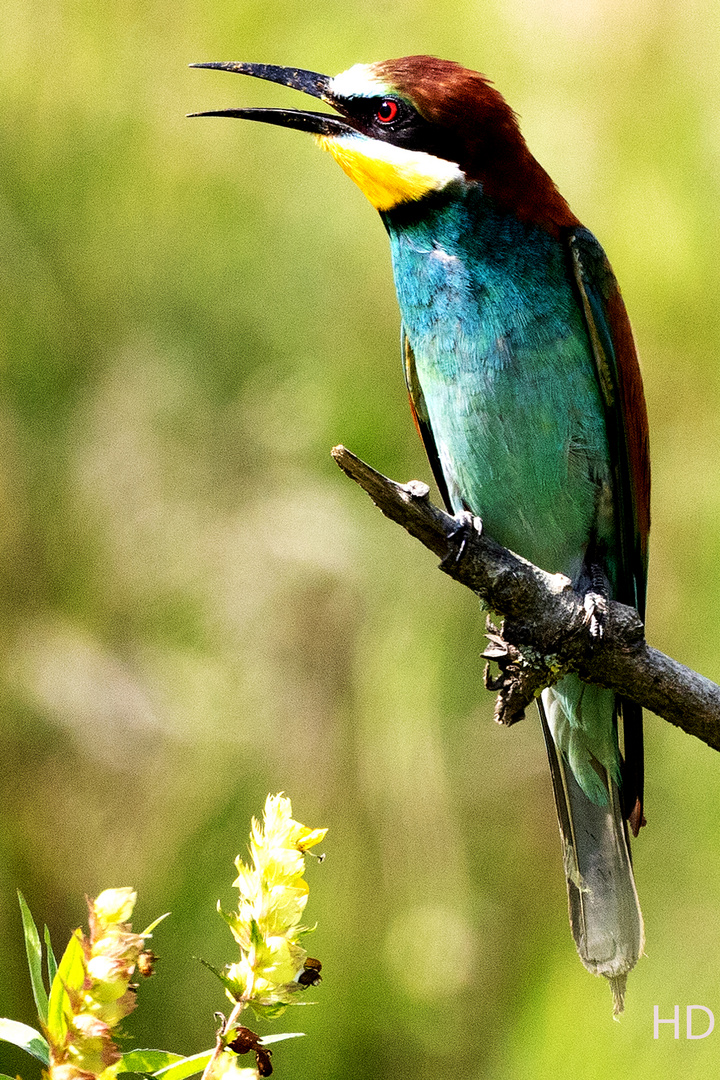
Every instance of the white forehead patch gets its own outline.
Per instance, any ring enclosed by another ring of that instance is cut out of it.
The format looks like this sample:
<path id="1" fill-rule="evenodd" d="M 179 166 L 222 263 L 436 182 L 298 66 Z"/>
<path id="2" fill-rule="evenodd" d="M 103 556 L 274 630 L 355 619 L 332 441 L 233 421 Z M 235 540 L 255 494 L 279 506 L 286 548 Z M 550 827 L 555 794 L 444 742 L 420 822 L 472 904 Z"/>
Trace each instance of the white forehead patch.
<path id="1" fill-rule="evenodd" d="M 342 98 L 359 97 L 374 97 L 392 92 L 392 88 L 377 75 L 374 70 L 375 65 L 358 63 L 331 79 L 329 86 L 330 93 Z"/>

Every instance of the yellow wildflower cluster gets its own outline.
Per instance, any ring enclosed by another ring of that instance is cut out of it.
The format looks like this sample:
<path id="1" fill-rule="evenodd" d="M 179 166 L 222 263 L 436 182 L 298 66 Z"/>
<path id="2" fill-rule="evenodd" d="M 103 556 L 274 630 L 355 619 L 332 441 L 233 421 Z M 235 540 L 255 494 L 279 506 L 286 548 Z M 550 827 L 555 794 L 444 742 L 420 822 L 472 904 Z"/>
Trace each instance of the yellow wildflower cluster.
<path id="1" fill-rule="evenodd" d="M 241 951 L 241 960 L 225 968 L 224 981 L 231 1000 L 251 1005 L 254 1011 L 266 1015 L 279 1015 L 301 987 L 318 980 L 311 975 L 320 967 L 318 961 L 308 961 L 307 952 L 299 945 L 299 938 L 308 928 L 302 926 L 301 921 L 308 897 L 309 888 L 304 876 L 306 851 L 323 840 L 327 829 L 311 829 L 293 820 L 290 800 L 280 794 L 267 797 L 262 825 L 253 819 L 250 843 L 251 867 L 238 858 L 236 862 L 238 876 L 234 883 L 240 894 L 238 912 L 225 916 Z"/>
<path id="2" fill-rule="evenodd" d="M 90 937 L 86 937 L 80 930 L 76 931 L 61 962 L 51 993 L 47 1032 L 51 1058 L 47 1080 L 93 1080 L 108 1070 L 108 1077 L 121 1055 L 112 1038 L 112 1029 L 136 1007 L 136 993 L 130 981 L 136 967 L 149 974 L 152 964 L 152 954 L 144 951 L 145 935 L 133 933 L 129 922 L 137 894 L 130 888 L 105 890 L 95 901 L 89 901 Z"/>

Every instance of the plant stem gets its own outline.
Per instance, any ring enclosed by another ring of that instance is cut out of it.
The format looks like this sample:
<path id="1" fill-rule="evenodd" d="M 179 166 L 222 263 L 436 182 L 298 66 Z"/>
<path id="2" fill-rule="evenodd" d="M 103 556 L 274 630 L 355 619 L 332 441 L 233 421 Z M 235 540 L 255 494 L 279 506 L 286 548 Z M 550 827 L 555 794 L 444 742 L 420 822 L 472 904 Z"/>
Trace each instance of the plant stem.
<path id="1" fill-rule="evenodd" d="M 212 1080 L 214 1067 L 217 1061 L 225 1047 L 225 1038 L 228 1032 L 233 1026 L 237 1019 L 248 1003 L 248 996 L 244 996 L 241 1000 L 237 1002 L 227 1019 L 218 1033 L 215 1047 L 212 1056 L 205 1069 L 200 1080 Z"/>

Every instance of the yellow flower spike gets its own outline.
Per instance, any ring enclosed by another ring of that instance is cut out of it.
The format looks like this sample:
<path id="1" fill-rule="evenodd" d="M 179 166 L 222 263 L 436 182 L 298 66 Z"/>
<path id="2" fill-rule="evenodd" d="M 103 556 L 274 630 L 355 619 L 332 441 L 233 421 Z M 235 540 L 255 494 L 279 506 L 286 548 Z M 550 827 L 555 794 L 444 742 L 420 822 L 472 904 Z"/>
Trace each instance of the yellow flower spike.
<path id="1" fill-rule="evenodd" d="M 246 864 L 239 856 L 235 861 L 237 875 L 233 884 L 239 891 L 238 911 L 227 914 L 217 905 L 240 948 L 240 958 L 220 971 L 212 968 L 222 981 L 233 1008 L 218 1035 L 216 1045 L 201 1080 L 218 1080 L 222 1077 L 268 1076 L 271 1070 L 268 1051 L 262 1058 L 257 1048 L 258 1069 L 240 1069 L 227 1055 L 227 1048 L 242 1054 L 249 1048 L 237 1049 L 231 1041 L 238 1031 L 238 1017 L 248 1005 L 257 1015 L 272 1019 L 280 1015 L 306 987 L 320 981 L 320 960 L 310 960 L 298 940 L 308 929 L 301 921 L 308 899 L 309 887 L 304 878 L 305 852 L 325 837 L 327 829 L 311 829 L 293 819 L 290 800 L 280 794 L 266 798 L 262 824 L 253 817 L 249 849 L 252 864 Z"/>
<path id="2" fill-rule="evenodd" d="M 278 794 L 267 798 L 261 823 L 253 817 L 250 841 L 251 865 L 247 865 L 238 857 L 235 862 L 237 876 L 233 884 L 239 891 L 238 911 L 224 916 L 241 950 L 240 961 L 225 967 L 223 975 L 227 993 L 239 1010 L 250 1004 L 256 1011 L 279 1013 L 304 987 L 297 981 L 308 955 L 297 941 L 307 929 L 301 923 L 310 892 L 305 877 L 305 851 L 321 841 L 326 836 L 327 829 L 311 829 L 293 819 L 290 799 Z"/>
<path id="3" fill-rule="evenodd" d="M 136 900 L 136 892 L 130 888 L 104 890 L 94 901 L 88 900 L 90 928 L 89 938 L 77 930 L 61 959 L 50 990 L 47 1021 L 44 1026 L 50 1052 L 49 1068 L 44 1075 L 48 1080 L 114 1080 L 114 1067 L 121 1058 L 121 1053 L 113 1040 L 113 1029 L 136 1007 L 136 995 L 130 981 L 148 937 L 159 919 L 142 935 L 134 934 L 129 923 Z"/>

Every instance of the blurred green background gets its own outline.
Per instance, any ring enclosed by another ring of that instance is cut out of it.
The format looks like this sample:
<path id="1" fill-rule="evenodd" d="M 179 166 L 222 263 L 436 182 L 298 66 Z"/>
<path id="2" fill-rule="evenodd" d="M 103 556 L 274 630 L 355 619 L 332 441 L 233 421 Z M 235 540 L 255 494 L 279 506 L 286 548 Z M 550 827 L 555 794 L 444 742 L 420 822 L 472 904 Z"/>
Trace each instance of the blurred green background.
<path id="1" fill-rule="evenodd" d="M 233 863 L 268 792 L 286 791 L 300 821 L 329 828 L 324 865 L 309 865 L 311 949 L 325 964 L 316 1002 L 261 1030 L 307 1030 L 309 1037 L 276 1048 L 277 1077 L 559 1078 L 711 1076 L 720 1030 L 702 1042 L 652 1036 L 652 1011 L 703 1003 L 720 1017 L 720 758 L 656 717 L 647 717 L 649 825 L 633 849 L 647 932 L 647 955 L 631 978 L 625 1018 L 613 1024 L 609 988 L 583 971 L 570 940 L 559 845 L 540 733 L 534 717 L 508 732 L 492 725 L 492 697 L 481 688 L 483 623 L 472 596 L 436 571 L 432 557 L 384 519 L 330 461 L 329 448 L 340 441 L 398 480 L 430 475 L 408 413 L 398 353 L 398 318 L 383 227 L 358 190 L 302 134 L 224 120 L 185 120 L 185 112 L 244 104 L 299 104 L 292 92 L 223 73 L 187 70 L 189 61 L 245 59 L 337 72 L 356 62 L 429 51 L 487 72 L 519 113 L 529 144 L 608 252 L 622 286 L 643 360 L 652 431 L 654 508 L 648 630 L 652 643 L 720 680 L 719 312 L 720 10 L 715 0 L 404 0 L 366 5 L 329 0 L 319 7 L 279 0 L 218 0 L 210 6 L 160 0 L 4 0 L 0 54 L 3 138 L 0 148 L 0 445 L 1 655 L 0 1014 L 34 1022 L 15 891 L 19 886 L 59 948 L 86 916 L 82 894 L 127 884 L 139 889 L 136 925 L 173 911 L 156 935 L 159 975 L 141 987 L 139 1008 L 127 1023 L 128 1043 L 194 1053 L 210 1045 L 223 991 L 195 956 L 221 965 L 236 955 L 214 903 L 233 906 Z M 0 1068 L 32 1080 L 40 1071 L 0 1044 Z"/>

